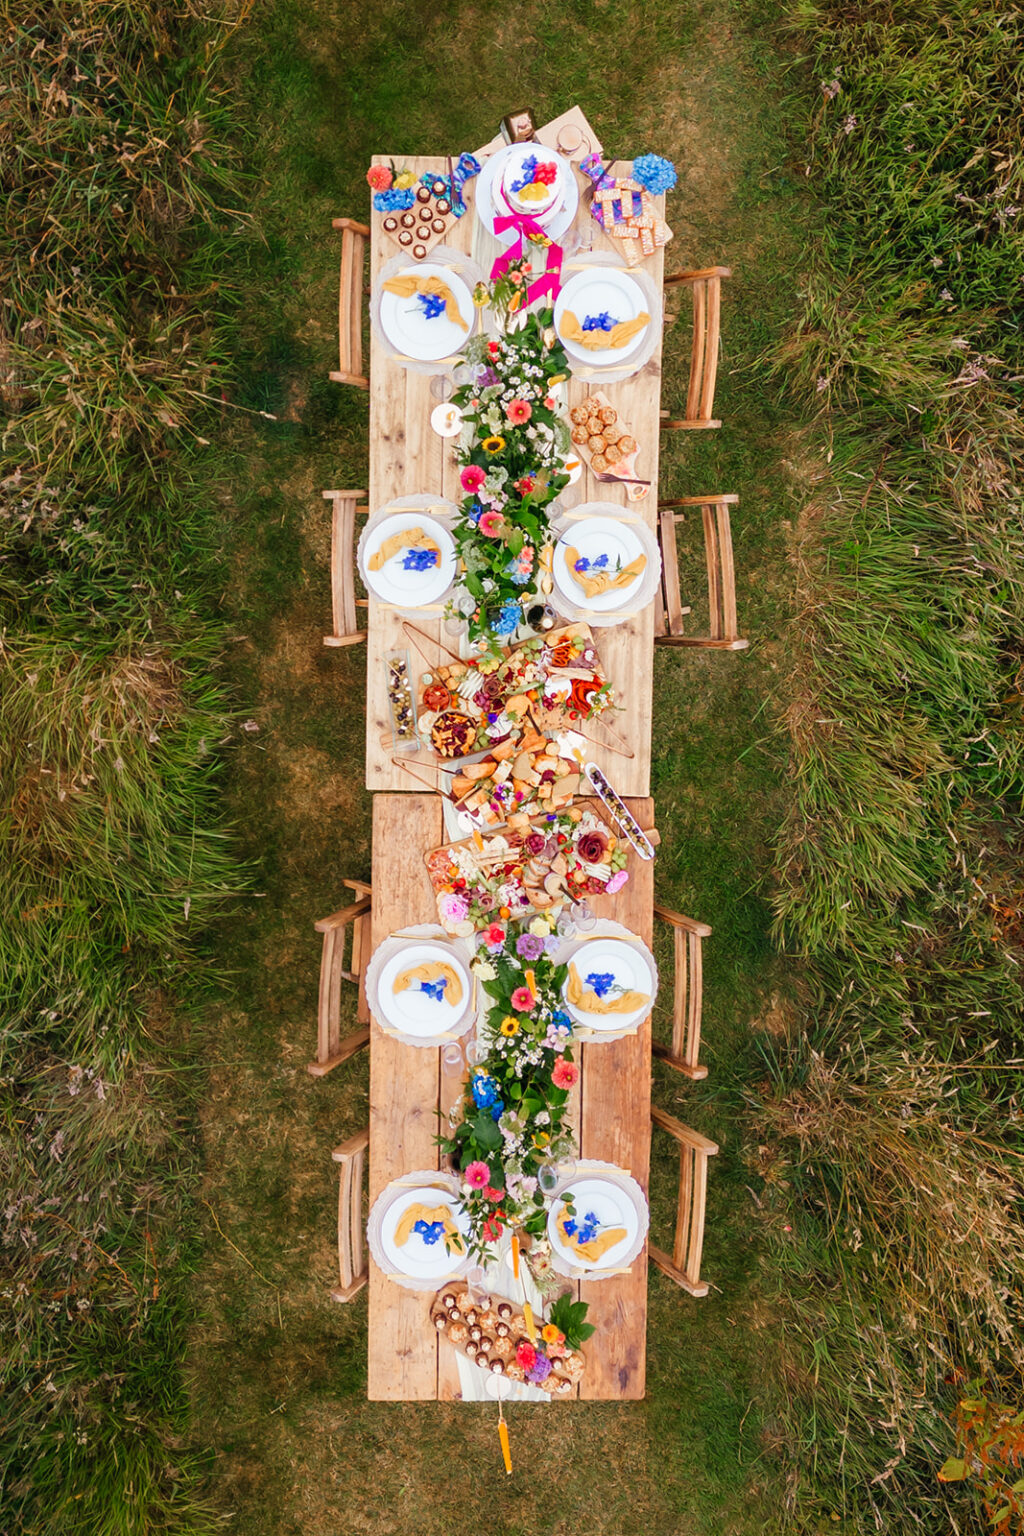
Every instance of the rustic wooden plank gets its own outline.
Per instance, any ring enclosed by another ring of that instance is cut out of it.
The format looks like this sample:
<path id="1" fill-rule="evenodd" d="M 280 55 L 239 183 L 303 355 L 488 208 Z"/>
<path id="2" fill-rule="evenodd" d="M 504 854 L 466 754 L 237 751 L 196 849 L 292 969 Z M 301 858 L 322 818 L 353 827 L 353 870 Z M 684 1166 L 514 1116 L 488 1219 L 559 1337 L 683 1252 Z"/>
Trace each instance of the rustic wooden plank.
<path id="1" fill-rule="evenodd" d="M 370 1203 L 391 1180 L 414 1170 L 438 1167 L 436 1110 L 439 1102 L 439 1052 L 409 1047 L 385 1034 L 371 1019 L 370 1072 Z M 427 875 L 413 866 L 421 852 L 439 844 L 442 834 L 441 799 L 428 795 L 377 795 L 373 807 L 373 906 L 372 933 L 374 949 L 392 930 L 436 919 L 436 908 Z M 368 1395 L 371 1400 L 435 1399 L 437 1392 L 438 1350 L 436 1336 L 429 1327 L 429 1293 L 409 1291 L 381 1274 L 371 1257 L 369 1292 Z"/>
<path id="2" fill-rule="evenodd" d="M 651 1023 L 649 1016 L 636 1034 L 616 1042 L 588 1044 L 582 1049 L 582 1090 L 581 1157 L 614 1163 L 629 1171 L 646 1193 L 648 1186 L 650 1149 Z M 598 1329 L 581 1386 L 582 1399 L 639 1399 L 645 1390 L 647 1289 L 647 1258 L 642 1251 L 626 1274 L 597 1282 L 582 1282 L 580 1295 L 590 1306 L 588 1318 Z M 593 911 L 622 923 L 648 944 L 652 944 L 654 863 L 632 859 L 630 881 L 616 896 L 591 898 Z M 626 801 L 642 828 L 653 824 L 653 803 L 649 798 Z"/>

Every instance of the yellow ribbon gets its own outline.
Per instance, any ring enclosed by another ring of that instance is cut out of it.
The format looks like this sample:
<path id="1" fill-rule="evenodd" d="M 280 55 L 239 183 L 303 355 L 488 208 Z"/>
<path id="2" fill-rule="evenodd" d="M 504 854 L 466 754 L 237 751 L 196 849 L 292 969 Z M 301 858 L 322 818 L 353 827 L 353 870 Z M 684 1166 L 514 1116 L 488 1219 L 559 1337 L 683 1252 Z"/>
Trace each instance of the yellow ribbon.
<path id="1" fill-rule="evenodd" d="M 617 572 L 601 571 L 577 571 L 575 567 L 580 554 L 574 547 L 565 546 L 565 561 L 571 577 L 583 590 L 587 598 L 593 598 L 610 590 L 627 587 L 642 573 L 646 565 L 646 556 L 642 553 Z"/>
<path id="2" fill-rule="evenodd" d="M 628 990 L 612 998 L 600 999 L 592 989 L 585 988 L 574 962 L 569 962 L 569 975 L 565 995 L 568 1002 L 575 1007 L 588 1013 L 604 1015 L 632 1013 L 650 1000 L 648 995 L 638 991 Z"/>
<path id="3" fill-rule="evenodd" d="M 404 1246 L 411 1236 L 416 1222 L 421 1219 L 428 1223 L 442 1222 L 448 1252 L 453 1251 L 461 1253 L 465 1251 L 463 1240 L 454 1223 L 449 1207 L 443 1204 L 431 1209 L 418 1201 L 408 1207 L 397 1224 L 393 1240 L 398 1247 Z"/>
<path id="4" fill-rule="evenodd" d="M 384 540 L 377 550 L 371 556 L 368 563 L 370 571 L 378 571 L 395 555 L 403 548 L 431 550 L 438 555 L 440 561 L 441 548 L 417 525 L 416 527 L 393 534 Z"/>
<path id="5" fill-rule="evenodd" d="M 584 331 L 579 321 L 573 312 L 565 310 L 562 315 L 560 323 L 560 335 L 562 340 L 571 342 L 590 350 L 619 349 L 647 326 L 651 318 L 648 313 L 642 312 L 633 319 L 616 323 L 609 331 L 598 330 Z"/>
<path id="6" fill-rule="evenodd" d="M 574 1234 L 570 1234 L 566 1229 L 566 1223 L 568 1219 L 567 1209 L 564 1205 L 557 1221 L 557 1226 L 567 1248 L 593 1262 L 599 1260 L 605 1252 L 627 1236 L 625 1228 L 610 1228 L 600 1233 L 588 1242 L 579 1243 Z"/>
<path id="7" fill-rule="evenodd" d="M 392 991 L 396 994 L 412 987 L 414 981 L 431 982 L 444 976 L 448 984 L 443 993 L 444 1000 L 453 1006 L 458 1006 L 462 1000 L 463 990 L 461 979 L 453 967 L 443 962 L 425 962 L 400 973 L 394 981 Z"/>
<path id="8" fill-rule="evenodd" d="M 423 279 L 412 274 L 398 276 L 385 280 L 382 285 L 384 290 L 403 298 L 410 298 L 417 294 L 440 297 L 444 300 L 446 318 L 467 332 L 468 326 L 459 309 L 458 304 L 447 283 L 436 274 Z"/>

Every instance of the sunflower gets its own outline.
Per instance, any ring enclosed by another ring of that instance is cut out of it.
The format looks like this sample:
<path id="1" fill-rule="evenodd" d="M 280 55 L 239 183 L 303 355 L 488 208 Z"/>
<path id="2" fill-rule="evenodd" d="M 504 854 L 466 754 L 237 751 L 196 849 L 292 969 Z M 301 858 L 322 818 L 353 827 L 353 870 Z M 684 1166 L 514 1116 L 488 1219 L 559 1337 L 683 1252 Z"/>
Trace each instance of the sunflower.
<path id="1" fill-rule="evenodd" d="M 519 1021 L 511 1016 L 507 1016 L 501 1021 L 500 1028 L 500 1033 L 506 1037 L 512 1037 L 519 1031 Z"/>
<path id="2" fill-rule="evenodd" d="M 493 435 L 483 439 L 481 446 L 483 450 L 490 455 L 496 454 L 504 449 L 505 445 L 505 439 L 499 435 Z"/>

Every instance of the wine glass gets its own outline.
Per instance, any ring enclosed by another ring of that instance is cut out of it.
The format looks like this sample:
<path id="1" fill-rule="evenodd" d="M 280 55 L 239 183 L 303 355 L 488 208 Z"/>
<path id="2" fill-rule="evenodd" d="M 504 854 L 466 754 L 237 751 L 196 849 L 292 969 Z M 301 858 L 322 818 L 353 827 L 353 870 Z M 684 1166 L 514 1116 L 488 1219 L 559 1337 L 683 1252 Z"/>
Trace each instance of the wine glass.
<path id="1" fill-rule="evenodd" d="M 434 375 L 431 379 L 429 388 L 431 396 L 442 403 L 448 401 L 454 393 L 455 385 L 452 376 L 446 372 L 441 372 Z"/>
<path id="2" fill-rule="evenodd" d="M 563 909 L 556 922 L 556 932 L 561 939 L 571 939 L 577 932 L 576 924 L 570 911 Z"/>
<path id="3" fill-rule="evenodd" d="M 538 1187 L 544 1195 L 553 1195 L 562 1177 L 562 1172 L 559 1166 L 551 1162 L 545 1162 L 539 1166 L 537 1174 Z"/>
<path id="4" fill-rule="evenodd" d="M 487 1059 L 488 1049 L 480 1040 L 474 1039 L 465 1044 L 465 1058 L 468 1065 L 472 1068 L 478 1067 Z"/>
<path id="5" fill-rule="evenodd" d="M 580 931 L 589 932 L 596 926 L 596 917 L 585 900 L 573 904 L 571 909 L 573 918 Z"/>
<path id="6" fill-rule="evenodd" d="M 466 1280 L 472 1304 L 479 1309 L 485 1308 L 489 1301 L 489 1296 L 485 1287 L 486 1273 L 482 1265 L 477 1264 L 469 1267 L 466 1273 Z"/>
<path id="7" fill-rule="evenodd" d="M 452 367 L 451 378 L 455 388 L 462 388 L 473 381 L 475 377 L 475 370 L 467 363 L 461 362 Z"/>
<path id="8" fill-rule="evenodd" d="M 464 1058 L 462 1045 L 458 1042 L 447 1043 L 442 1049 L 441 1054 L 442 1065 L 445 1075 L 454 1077 L 461 1075 L 464 1065 Z"/>

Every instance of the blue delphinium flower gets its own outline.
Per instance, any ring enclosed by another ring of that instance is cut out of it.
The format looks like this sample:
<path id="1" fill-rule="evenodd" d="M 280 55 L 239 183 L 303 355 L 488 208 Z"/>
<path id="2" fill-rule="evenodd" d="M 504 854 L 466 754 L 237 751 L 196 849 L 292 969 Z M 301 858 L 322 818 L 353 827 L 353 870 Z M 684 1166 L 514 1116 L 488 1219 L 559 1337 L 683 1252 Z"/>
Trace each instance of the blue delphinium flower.
<path id="1" fill-rule="evenodd" d="M 413 1230 L 422 1237 L 425 1244 L 431 1247 L 438 1242 L 444 1233 L 444 1223 L 440 1221 L 429 1223 L 423 1219 L 418 1219 L 414 1224 Z"/>
<path id="2" fill-rule="evenodd" d="M 448 984 L 448 977 L 440 977 L 435 982 L 421 981 L 419 989 L 434 1001 L 442 1001 Z"/>
<path id="3" fill-rule="evenodd" d="M 530 155 L 522 162 L 521 171 L 521 179 L 511 185 L 510 191 L 518 192 L 532 183 L 537 167 L 537 159 L 536 155 Z"/>
<path id="4" fill-rule="evenodd" d="M 648 153 L 640 156 L 633 163 L 633 178 L 643 186 L 653 195 L 659 195 L 666 192 L 676 185 L 677 173 L 672 162 L 663 157 Z"/>
<path id="5" fill-rule="evenodd" d="M 429 320 L 444 315 L 446 307 L 446 301 L 442 296 L 435 294 L 420 293 L 416 296 L 424 311 L 425 318 Z"/>
<path id="6" fill-rule="evenodd" d="M 579 1222 L 574 1218 L 568 1218 L 565 1222 L 565 1231 L 570 1236 L 575 1237 L 577 1244 L 581 1245 L 591 1242 L 597 1234 L 601 1224 L 595 1213 L 590 1212 L 585 1214 L 583 1221 Z"/>
<path id="7" fill-rule="evenodd" d="M 429 569 L 440 562 L 437 550 L 421 549 L 408 549 L 402 561 L 402 567 L 407 570 L 422 571 Z"/>
<path id="8" fill-rule="evenodd" d="M 582 326 L 584 332 L 588 331 L 601 330 L 606 332 L 611 330 L 617 322 L 608 312 L 603 312 L 595 316 L 589 316 L 584 319 Z"/>
<path id="9" fill-rule="evenodd" d="M 603 999 L 615 983 L 615 977 L 613 973 L 589 973 L 585 979 L 587 986 L 591 988 L 599 999 Z"/>

